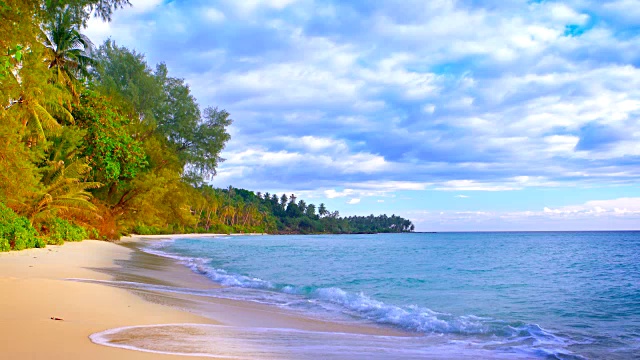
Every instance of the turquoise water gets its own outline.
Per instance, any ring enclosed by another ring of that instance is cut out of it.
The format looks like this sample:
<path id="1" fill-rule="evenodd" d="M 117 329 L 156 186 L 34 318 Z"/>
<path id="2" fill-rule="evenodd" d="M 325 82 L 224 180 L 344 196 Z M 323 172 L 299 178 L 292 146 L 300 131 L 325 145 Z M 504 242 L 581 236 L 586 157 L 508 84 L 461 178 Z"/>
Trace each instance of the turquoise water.
<path id="1" fill-rule="evenodd" d="M 402 329 L 422 335 L 411 345 L 446 349 L 447 354 L 463 354 L 474 349 L 489 357 L 507 355 L 541 358 L 577 359 L 588 358 L 626 359 L 640 358 L 640 232 L 525 232 L 521 233 L 459 233 L 291 236 L 250 236 L 180 239 L 152 243 L 148 251 L 175 257 L 192 269 L 227 287 L 210 295 L 266 303 L 317 317 L 347 322 L 366 322 Z"/>

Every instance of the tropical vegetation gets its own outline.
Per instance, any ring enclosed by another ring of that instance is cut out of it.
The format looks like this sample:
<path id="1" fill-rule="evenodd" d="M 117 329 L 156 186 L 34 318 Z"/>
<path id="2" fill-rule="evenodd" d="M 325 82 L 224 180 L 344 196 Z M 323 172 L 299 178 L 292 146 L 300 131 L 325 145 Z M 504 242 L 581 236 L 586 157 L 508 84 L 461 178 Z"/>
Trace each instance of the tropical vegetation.
<path id="1" fill-rule="evenodd" d="M 235 188 L 217 189 L 206 184 L 224 159 L 219 155 L 230 138 L 227 128 L 233 123 L 228 112 L 213 106 L 201 108 L 183 79 L 171 76 L 166 65 L 149 66 L 143 54 L 120 46 L 109 40 L 97 47 L 81 31 L 91 15 L 108 21 L 116 9 L 129 5 L 129 0 L 0 0 L 0 172 L 0 251 L 37 247 L 88 238 L 115 239 L 129 233 L 148 234 L 187 232 L 336 233 L 413 231 L 412 222 L 397 216 L 340 217 L 338 212 L 329 212 L 323 204 L 316 206 L 286 195 L 263 194 Z"/>

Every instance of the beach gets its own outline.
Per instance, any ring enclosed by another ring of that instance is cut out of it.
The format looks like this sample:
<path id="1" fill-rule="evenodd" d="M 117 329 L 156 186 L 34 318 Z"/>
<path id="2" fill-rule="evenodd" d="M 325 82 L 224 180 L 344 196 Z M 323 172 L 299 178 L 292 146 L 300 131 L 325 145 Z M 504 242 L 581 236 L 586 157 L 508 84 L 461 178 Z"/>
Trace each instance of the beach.
<path id="1" fill-rule="evenodd" d="M 276 236 L 174 236 L 126 238 L 117 243 L 89 241 L 0 254 L 0 336 L 3 340 L 2 359 L 177 359 L 182 358 L 287 359 L 536 359 L 554 357 L 572 359 L 606 358 L 626 360 L 638 354 L 636 331 L 637 319 L 635 250 L 638 245 L 638 232 L 605 232 L 601 233 L 456 233 L 444 234 Z M 601 274 L 597 283 L 582 275 L 590 269 Z M 607 301 L 587 295 L 607 289 Z M 552 262 L 540 267 L 551 248 L 555 254 Z M 616 261 L 617 267 L 601 261 L 601 253 Z M 546 279 L 551 278 L 562 286 L 552 289 Z M 516 254 L 528 252 L 530 260 L 518 258 Z M 582 255 L 578 261 L 569 258 L 575 254 Z"/>
<path id="2" fill-rule="evenodd" d="M 90 341 L 89 334 L 120 326 L 165 323 L 215 323 L 214 321 L 169 307 L 151 303 L 126 290 L 97 284 L 68 281 L 67 278 L 87 278 L 108 281 L 112 276 L 97 270 L 115 268 L 114 261 L 127 259 L 133 251 L 113 243 L 98 241 L 84 241 L 82 242 L 0 254 L 0 285 L 2 292 L 0 299 L 0 336 L 3 340 L 2 357 L 6 359 L 72 359 L 76 358 L 109 359 L 117 358 L 123 360 L 176 358 L 174 356 L 146 353 L 96 345 Z M 64 320 L 51 320 L 53 316 Z"/>
<path id="3" fill-rule="evenodd" d="M 220 286 L 171 260 L 138 251 L 135 244 L 142 240 L 129 238 L 117 243 L 88 240 L 81 242 L 0 254 L 0 285 L 2 292 L 0 299 L 0 336 L 3 340 L 2 357 L 8 359 L 73 359 L 78 358 L 134 360 L 147 359 L 205 358 L 149 353 L 99 345 L 92 342 L 89 335 L 110 329 L 129 326 L 171 324 L 198 324 L 297 329 L 308 331 L 397 335 L 402 332 L 366 326 L 352 326 L 305 318 L 269 306 L 222 299 L 213 299 L 185 294 L 172 294 L 136 289 L 127 289 L 122 284 L 128 281 L 156 285 L 179 286 L 204 290 Z M 198 314 L 199 309 L 206 309 L 206 317 Z M 110 286 L 112 280 L 118 280 L 118 286 Z M 232 356 L 233 349 L 224 355 Z"/>

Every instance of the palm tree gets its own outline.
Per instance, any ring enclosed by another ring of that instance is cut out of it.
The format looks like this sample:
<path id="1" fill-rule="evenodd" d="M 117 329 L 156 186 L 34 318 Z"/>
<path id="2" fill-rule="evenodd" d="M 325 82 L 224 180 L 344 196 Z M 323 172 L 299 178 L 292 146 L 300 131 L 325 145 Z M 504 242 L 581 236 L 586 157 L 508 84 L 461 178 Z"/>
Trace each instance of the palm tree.
<path id="1" fill-rule="evenodd" d="M 55 14 L 51 23 L 46 25 L 43 34 L 43 41 L 46 48 L 46 59 L 49 68 L 53 71 L 56 82 L 67 87 L 76 99 L 79 95 L 77 91 L 75 85 L 81 77 L 88 78 L 90 66 L 95 65 L 96 61 L 91 56 L 93 49 L 93 45 L 89 38 L 79 32 L 78 25 L 74 23 L 71 13 L 66 9 Z"/>
<path id="2" fill-rule="evenodd" d="M 45 222 L 56 216 L 67 217 L 73 217 L 77 216 L 86 218 L 88 213 L 90 214 L 95 212 L 96 208 L 90 201 L 92 195 L 87 190 L 98 188 L 102 184 L 95 182 L 87 182 L 82 179 L 91 171 L 91 167 L 87 164 L 85 160 L 76 160 L 67 165 L 62 159 L 58 161 L 50 162 L 51 170 L 45 176 L 45 188 L 38 192 L 32 201 L 25 214 L 33 224 Z"/>
<path id="3" fill-rule="evenodd" d="M 52 139 L 52 145 L 49 150 L 46 166 L 42 168 L 43 172 L 41 182 L 44 186 L 40 191 L 36 192 L 27 205 L 24 214 L 34 224 L 44 223 L 57 216 L 62 218 L 87 219 L 95 214 L 96 208 L 90 201 L 93 196 L 88 190 L 100 187 L 101 183 L 85 181 L 91 170 L 86 159 L 76 157 L 76 137 L 82 134 L 66 131 L 60 136 Z"/>
<path id="4" fill-rule="evenodd" d="M 74 122 L 70 110 L 69 95 L 64 93 L 68 90 L 74 99 L 78 101 L 79 95 L 76 85 L 80 76 L 88 77 L 89 73 L 89 66 L 96 63 L 90 56 L 93 46 L 90 40 L 79 32 L 78 27 L 74 22 L 70 11 L 66 8 L 54 15 L 51 22 L 43 27 L 40 37 L 45 49 L 45 60 L 49 69 L 53 71 L 53 78 L 50 82 L 51 88 L 45 89 L 39 88 L 33 89 L 25 83 L 20 75 L 19 71 L 11 72 L 14 82 L 21 88 L 20 95 L 17 99 L 11 100 L 7 110 L 14 107 L 23 110 L 13 117 L 21 119 L 22 125 L 29 130 L 28 141 L 28 146 L 46 140 L 45 134 L 47 130 L 51 132 L 60 128 L 59 120 L 65 120 L 70 123 Z M 22 60 L 16 57 L 17 62 Z"/>
<path id="5" fill-rule="evenodd" d="M 328 214 L 328 212 L 326 208 L 324 203 L 321 203 L 318 210 L 319 210 L 319 213 L 320 217 L 323 217 Z"/>

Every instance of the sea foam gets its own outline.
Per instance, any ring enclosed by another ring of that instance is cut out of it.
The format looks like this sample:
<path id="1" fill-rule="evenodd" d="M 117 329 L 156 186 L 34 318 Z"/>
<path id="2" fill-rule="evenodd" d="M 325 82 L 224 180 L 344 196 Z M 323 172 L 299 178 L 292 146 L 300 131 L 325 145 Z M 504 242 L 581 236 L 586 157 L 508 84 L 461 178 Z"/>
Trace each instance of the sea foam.
<path id="1" fill-rule="evenodd" d="M 91 341 L 100 345 L 154 353 L 179 355 L 239 359 L 343 359 L 386 359 L 420 360 L 429 359 L 486 359 L 510 359 L 527 358 L 524 354 L 488 351 L 477 347 L 468 346 L 461 350 L 456 344 L 436 343 L 425 338 L 368 335 L 360 334 L 310 331 L 280 328 L 253 328 L 198 324 L 165 324 L 155 325 L 132 326 L 112 329 L 90 335 Z"/>
<path id="2" fill-rule="evenodd" d="M 161 249 L 171 244 L 171 241 L 155 243 L 143 250 L 149 253 L 174 259 L 186 266 L 196 273 L 201 274 L 213 281 L 227 287 L 241 289 L 250 289 L 263 291 L 211 292 L 202 295 L 264 303 L 297 310 L 306 310 L 311 313 L 329 316 L 339 314 L 353 318 L 371 321 L 378 324 L 391 326 L 408 331 L 432 335 L 444 334 L 451 335 L 473 335 L 479 343 L 499 349 L 523 353 L 537 357 L 544 353 L 544 357 L 560 357 L 564 359 L 582 359 L 565 350 L 570 340 L 554 334 L 536 324 L 529 324 L 521 322 L 509 322 L 501 320 L 471 315 L 458 316 L 418 306 L 400 306 L 389 304 L 376 300 L 365 294 L 349 292 L 337 287 L 321 288 L 309 286 L 297 286 L 290 284 L 278 284 L 265 280 L 240 274 L 231 273 L 226 270 L 215 268 L 209 265 L 211 260 L 206 258 L 182 256 L 166 252 Z M 184 292 L 194 293 L 185 289 Z"/>

